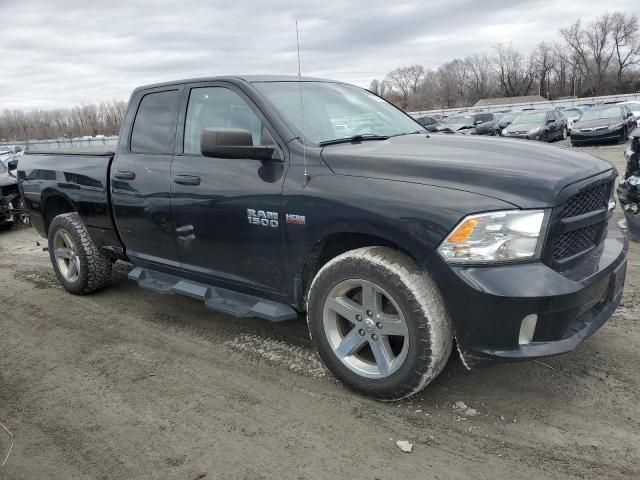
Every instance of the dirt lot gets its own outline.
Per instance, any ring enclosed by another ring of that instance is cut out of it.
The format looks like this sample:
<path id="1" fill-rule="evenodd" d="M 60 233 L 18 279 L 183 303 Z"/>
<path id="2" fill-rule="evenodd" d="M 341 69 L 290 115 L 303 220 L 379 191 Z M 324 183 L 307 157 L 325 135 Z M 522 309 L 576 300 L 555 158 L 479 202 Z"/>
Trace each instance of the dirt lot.
<path id="1" fill-rule="evenodd" d="M 395 403 L 379 403 L 354 395 L 336 383 L 322 368 L 313 352 L 304 321 L 275 324 L 257 320 L 240 320 L 208 312 L 200 302 L 175 296 L 158 296 L 140 289 L 126 279 L 127 264 L 118 264 L 112 289 L 86 297 L 71 296 L 59 287 L 35 231 L 24 229 L 0 234 L 0 421 L 14 434 L 15 444 L 5 467 L 0 467 L 0 479 L 253 479 L 266 478 L 318 479 L 333 478 L 398 479 L 529 478 L 640 478 L 640 354 L 640 244 L 631 245 L 624 307 L 594 336 L 569 355 L 543 360 L 467 372 L 457 357 L 452 359 L 440 378 L 412 400 Z M 588 149 L 622 166 L 622 147 Z M 0 465 L 10 445 L 8 435 L 0 429 Z M 413 453 L 402 453 L 394 443 L 400 438 L 414 442 Z M 453 404 L 460 401 L 479 412 L 474 416 L 456 411 Z"/>

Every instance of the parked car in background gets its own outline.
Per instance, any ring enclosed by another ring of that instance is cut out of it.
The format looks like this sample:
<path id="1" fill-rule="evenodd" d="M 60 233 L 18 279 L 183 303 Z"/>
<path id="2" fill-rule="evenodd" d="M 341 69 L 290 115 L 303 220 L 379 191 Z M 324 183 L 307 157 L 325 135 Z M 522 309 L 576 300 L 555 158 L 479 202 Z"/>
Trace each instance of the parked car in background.
<path id="1" fill-rule="evenodd" d="M 435 132 L 437 129 L 438 124 L 439 126 L 439 121 L 434 117 L 428 116 L 423 116 L 416 119 L 418 123 L 420 123 L 424 128 L 430 132 Z"/>
<path id="2" fill-rule="evenodd" d="M 17 220 L 27 224 L 29 218 L 25 211 L 23 201 L 19 193 L 17 177 L 12 172 L 16 170 L 17 164 L 14 155 L 11 160 L 5 163 L 5 159 L 0 160 L 0 231 L 8 230 L 12 228 Z"/>
<path id="3" fill-rule="evenodd" d="M 437 132 L 448 133 L 459 133 L 470 134 L 475 128 L 475 120 L 473 115 L 455 115 L 448 118 L 445 122 L 438 125 L 436 129 Z"/>
<path id="4" fill-rule="evenodd" d="M 620 105 L 625 105 L 633 114 L 636 122 L 636 126 L 640 128 L 640 101 L 629 101 L 627 102 L 621 102 Z"/>
<path id="5" fill-rule="evenodd" d="M 502 131 L 504 136 L 512 138 L 518 138 L 548 142 L 554 140 L 563 140 L 568 134 L 566 117 L 560 112 L 556 110 L 537 110 L 533 111 L 524 112 L 517 116 L 507 128 Z"/>
<path id="6" fill-rule="evenodd" d="M 561 110 L 562 114 L 567 118 L 567 127 L 568 133 L 570 136 L 573 125 L 579 118 L 584 112 L 584 109 L 577 107 L 566 108 Z"/>
<path id="7" fill-rule="evenodd" d="M 605 105 L 592 108 L 584 113 L 574 125 L 572 130 L 571 141 L 573 146 L 589 143 L 605 142 L 617 140 L 623 143 L 628 139 L 629 133 L 633 130 L 636 125 L 633 114 L 626 105 Z"/>
<path id="8" fill-rule="evenodd" d="M 14 156 L 15 155 L 23 155 L 24 151 L 22 147 L 18 145 L 0 145 L 0 157 L 8 155 Z"/>
<path id="9" fill-rule="evenodd" d="M 511 112 L 504 114 L 500 117 L 499 116 L 498 124 L 498 128 L 499 130 L 497 134 L 502 135 L 503 130 L 507 128 L 517 116 L 521 114 L 521 112 Z"/>
<path id="10" fill-rule="evenodd" d="M 495 113 L 483 112 L 472 115 L 474 116 L 475 133 L 479 135 L 497 135 L 499 132 L 498 122 L 498 118 Z"/>

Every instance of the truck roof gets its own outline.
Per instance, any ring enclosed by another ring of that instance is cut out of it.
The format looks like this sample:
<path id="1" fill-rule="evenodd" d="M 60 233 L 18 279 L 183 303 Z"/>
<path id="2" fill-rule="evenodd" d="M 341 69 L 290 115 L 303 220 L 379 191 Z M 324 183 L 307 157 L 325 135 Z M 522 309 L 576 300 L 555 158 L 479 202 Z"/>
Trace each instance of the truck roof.
<path id="1" fill-rule="evenodd" d="M 225 76 L 201 77 L 177 80 L 145 85 L 138 87 L 134 91 L 144 90 L 152 88 L 190 83 L 221 81 L 236 81 L 240 80 L 249 83 L 272 82 L 296 82 L 300 80 L 306 82 L 345 83 L 343 82 L 327 79 L 311 77 L 301 77 L 301 79 L 296 75 L 231 75 Z"/>

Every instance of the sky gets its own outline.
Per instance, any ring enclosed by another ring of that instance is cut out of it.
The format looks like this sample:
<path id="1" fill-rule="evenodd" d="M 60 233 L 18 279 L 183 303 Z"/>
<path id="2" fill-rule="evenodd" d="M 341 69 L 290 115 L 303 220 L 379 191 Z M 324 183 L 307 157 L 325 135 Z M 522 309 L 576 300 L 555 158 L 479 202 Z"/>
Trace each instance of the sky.
<path id="1" fill-rule="evenodd" d="M 69 0 L 0 0 L 0 109 L 48 109 L 117 99 L 127 100 L 132 89 L 140 85 L 183 78 L 243 74 L 298 74 L 295 22 L 299 21 L 303 75 L 330 78 L 367 87 L 373 78 L 381 78 L 395 67 L 419 63 L 428 68 L 435 68 L 453 58 L 491 51 L 496 43 L 511 43 L 518 49 L 530 52 L 539 42 L 558 40 L 558 30 L 581 17 L 586 22 L 609 10 L 640 14 L 639 0 L 581 1 L 535 0 L 411 1 L 343 0 L 339 1 L 277 0 L 174 0 L 170 1 L 134 0 L 73 1 Z"/>

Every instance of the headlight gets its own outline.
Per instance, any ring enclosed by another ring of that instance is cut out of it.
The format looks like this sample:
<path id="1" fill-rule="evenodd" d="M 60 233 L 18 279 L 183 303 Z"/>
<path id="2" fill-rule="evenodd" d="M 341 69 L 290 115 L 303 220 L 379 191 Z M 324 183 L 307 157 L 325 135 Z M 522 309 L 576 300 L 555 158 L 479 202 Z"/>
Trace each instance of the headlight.
<path id="1" fill-rule="evenodd" d="M 531 135 L 537 135 L 540 131 L 540 127 L 539 127 L 529 130 L 528 134 Z"/>
<path id="2" fill-rule="evenodd" d="M 502 134 L 505 136 L 508 136 L 508 131 L 506 128 L 502 130 Z"/>
<path id="3" fill-rule="evenodd" d="M 609 125 L 609 130 L 615 130 L 623 127 L 623 123 L 619 123 L 614 125 Z"/>
<path id="4" fill-rule="evenodd" d="M 539 255 L 539 243 L 541 239 L 545 216 L 545 210 L 514 210 L 510 211 L 501 211 L 470 215 L 461 221 L 441 244 L 438 249 L 439 253 L 448 263 L 480 264 L 509 262 L 536 259 Z"/>

